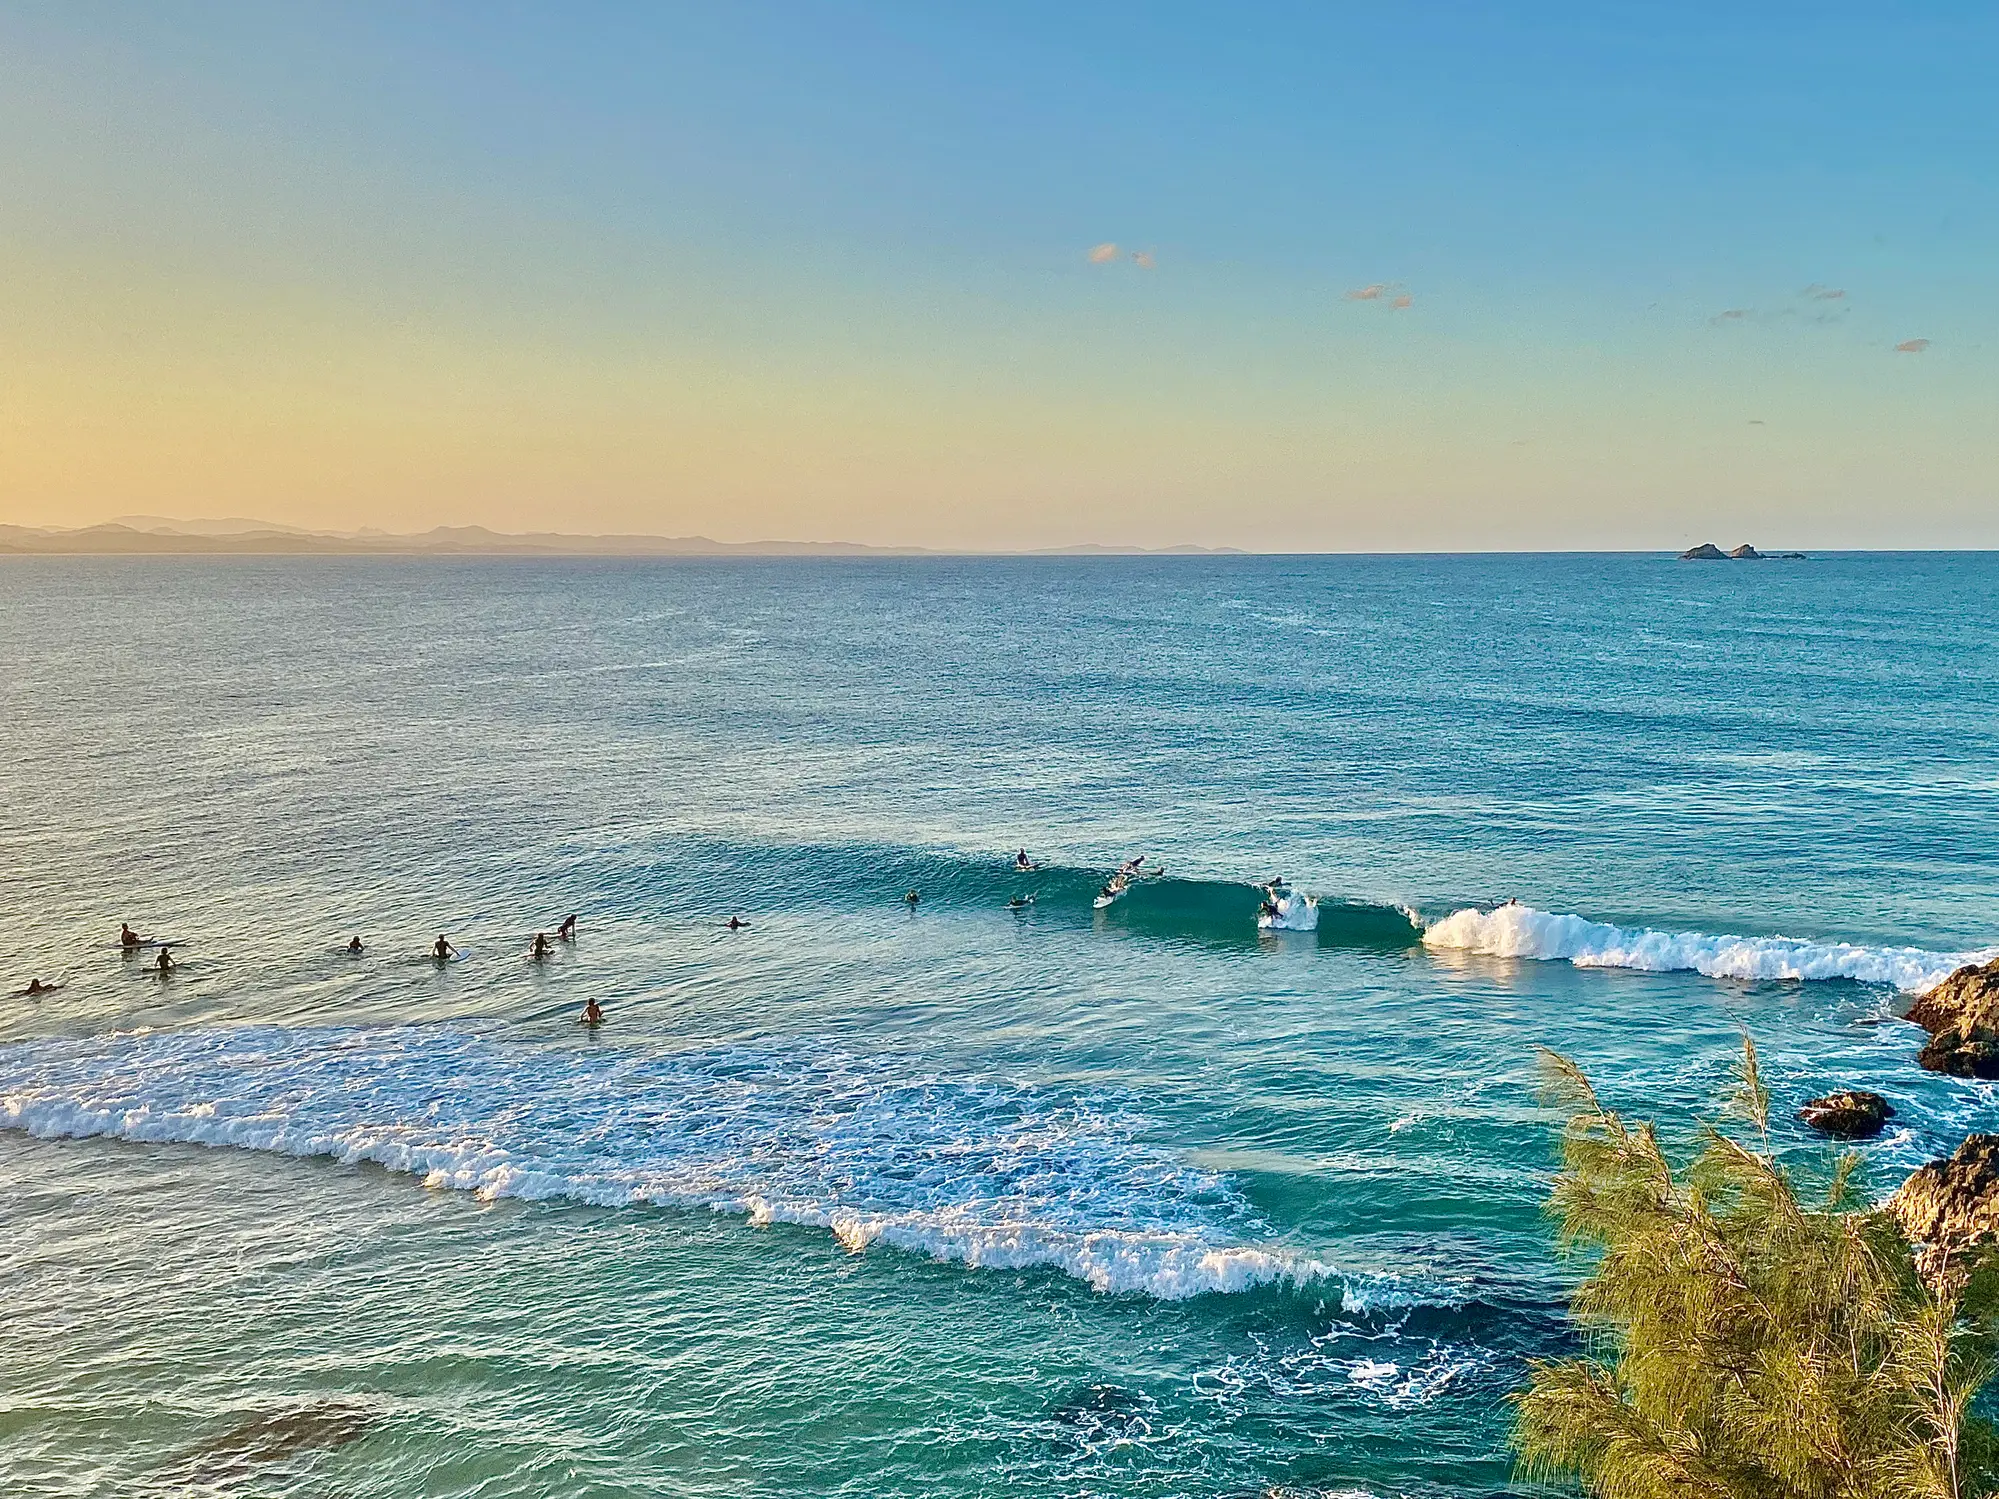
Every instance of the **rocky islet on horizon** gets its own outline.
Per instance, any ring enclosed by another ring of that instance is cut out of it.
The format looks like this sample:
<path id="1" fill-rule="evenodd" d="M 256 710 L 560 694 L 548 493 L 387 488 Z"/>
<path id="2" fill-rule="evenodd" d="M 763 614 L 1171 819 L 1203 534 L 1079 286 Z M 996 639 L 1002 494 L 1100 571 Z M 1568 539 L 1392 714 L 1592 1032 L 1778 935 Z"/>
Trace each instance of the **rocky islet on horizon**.
<path id="1" fill-rule="evenodd" d="M 1727 552 L 1710 542 L 1705 542 L 1680 554 L 1680 560 L 1726 561 L 1731 560 L 1806 560 L 1806 554 L 1798 552 L 1768 553 L 1760 552 L 1752 544 L 1744 543 Z"/>

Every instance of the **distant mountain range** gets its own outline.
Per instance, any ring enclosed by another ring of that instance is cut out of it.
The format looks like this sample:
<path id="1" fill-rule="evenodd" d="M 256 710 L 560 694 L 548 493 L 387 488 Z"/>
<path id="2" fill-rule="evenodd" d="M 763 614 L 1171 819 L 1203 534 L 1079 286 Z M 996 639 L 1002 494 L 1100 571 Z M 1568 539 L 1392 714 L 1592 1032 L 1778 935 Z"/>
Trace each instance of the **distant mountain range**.
<path id="1" fill-rule="evenodd" d="M 728 543 L 697 536 L 673 538 L 647 535 L 575 535 L 547 532 L 508 534 L 478 526 L 440 527 L 419 534 L 399 535 L 368 529 L 352 532 L 315 531 L 245 518 L 181 520 L 150 516 L 131 516 L 77 530 L 0 525 L 0 553 L 63 554 L 164 554 L 481 556 L 894 556 L 949 555 L 929 548 L 877 547 L 853 543 L 768 541 Z M 1184 546 L 1157 549 L 1085 545 L 1037 550 L 1023 555 L 1242 555 L 1237 549 Z"/>

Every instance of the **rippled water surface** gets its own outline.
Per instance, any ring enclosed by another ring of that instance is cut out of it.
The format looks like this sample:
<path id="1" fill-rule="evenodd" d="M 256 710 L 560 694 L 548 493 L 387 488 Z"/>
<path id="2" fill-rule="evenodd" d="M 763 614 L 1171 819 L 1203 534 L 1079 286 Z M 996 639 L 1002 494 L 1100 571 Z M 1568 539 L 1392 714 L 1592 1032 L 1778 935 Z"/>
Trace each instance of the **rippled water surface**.
<path id="1" fill-rule="evenodd" d="M 1905 995 L 1999 941 L 1999 557 L 1958 555 L 1702 565 L 1639 557 L 646 562 L 0 559 L 0 910 L 13 937 L 7 985 L 62 983 L 0 1007 L 0 1461 L 8 1492 L 56 1495 L 1487 1495 L 1508 1489 L 1504 1398 L 1530 1355 L 1566 1349 L 1560 1264 L 1539 1218 L 1552 1123 L 1533 1095 L 1537 1044 L 1576 1054 L 1617 1102 L 1684 1126 L 1726 1080 L 1744 1028 L 1757 1037 L 1783 1109 L 1833 1084 L 1877 1087 L 1901 1116 L 1869 1153 L 1877 1182 L 1996 1121 L 1990 1089 L 1917 1071 Z M 1256 883 L 1280 874 L 1318 900 L 1313 931 L 1258 931 Z M 172 974 L 116 943 L 121 920 L 175 945 Z M 1165 872 L 1096 907 L 1110 870 L 1138 853 Z M 538 961 L 528 943 L 575 911 L 579 935 Z"/>

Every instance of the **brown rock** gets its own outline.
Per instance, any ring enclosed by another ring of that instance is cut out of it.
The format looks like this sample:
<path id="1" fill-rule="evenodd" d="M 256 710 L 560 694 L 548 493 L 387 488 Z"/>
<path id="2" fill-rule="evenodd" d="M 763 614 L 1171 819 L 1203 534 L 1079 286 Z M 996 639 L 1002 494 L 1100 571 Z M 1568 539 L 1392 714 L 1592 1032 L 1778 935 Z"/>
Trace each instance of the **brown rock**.
<path id="1" fill-rule="evenodd" d="M 1886 1121 L 1894 1116 L 1894 1110 L 1879 1094 L 1865 1090 L 1840 1090 L 1808 1102 L 1800 1108 L 1798 1117 L 1809 1126 L 1833 1137 L 1845 1139 L 1869 1138 L 1880 1133 Z"/>
<path id="2" fill-rule="evenodd" d="M 1999 1234 L 1999 1135 L 1975 1134 L 1968 1137 L 1950 1159 L 1932 1162 L 1913 1173 L 1886 1203 L 1886 1210 L 1909 1240 L 1923 1250 L 1918 1263 L 1930 1275 L 1971 1246 Z"/>
<path id="3" fill-rule="evenodd" d="M 1999 1079 L 1999 959 L 1985 965 L 1962 967 L 1918 999 L 1906 1018 L 1931 1032 L 1931 1040 L 1920 1052 L 1918 1062 L 1929 1070 L 1967 1078 Z"/>

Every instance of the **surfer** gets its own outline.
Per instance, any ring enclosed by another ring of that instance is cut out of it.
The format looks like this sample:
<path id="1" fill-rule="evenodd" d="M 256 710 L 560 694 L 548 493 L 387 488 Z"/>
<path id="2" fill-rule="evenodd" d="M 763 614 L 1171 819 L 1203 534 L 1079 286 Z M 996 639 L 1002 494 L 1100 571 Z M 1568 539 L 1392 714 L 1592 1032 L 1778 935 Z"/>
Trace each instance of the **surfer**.
<path id="1" fill-rule="evenodd" d="M 161 976 L 165 976 L 172 972 L 176 966 L 167 947 L 163 945 L 159 951 L 154 966 L 157 973 Z"/>
<path id="2" fill-rule="evenodd" d="M 31 978 L 29 984 L 19 994 L 25 997 L 37 997 L 55 992 L 61 988 L 61 984 L 44 984 L 37 978 Z"/>
<path id="3" fill-rule="evenodd" d="M 126 923 L 121 925 L 120 942 L 121 947 L 131 949 L 143 945 L 144 939 Z"/>
<path id="4" fill-rule="evenodd" d="M 592 997 L 587 999 L 579 1023 L 589 1027 L 594 1027 L 601 1024 L 603 1020 L 603 1013 L 596 999 Z"/>
<path id="5" fill-rule="evenodd" d="M 1124 862 L 1120 869 L 1120 874 L 1128 878 L 1138 876 L 1146 856 L 1142 854 Z"/>
<path id="6" fill-rule="evenodd" d="M 440 963 L 448 962 L 457 956 L 457 950 L 448 941 L 444 934 L 439 934 L 430 952 L 434 960 Z"/>
<path id="7" fill-rule="evenodd" d="M 921 899 L 920 891 L 912 889 L 906 893 L 904 899 L 906 904 L 912 908 L 918 905 Z"/>
<path id="8" fill-rule="evenodd" d="M 542 959 L 548 956 L 553 950 L 552 946 L 544 933 L 536 932 L 530 955 L 537 959 Z"/>
<path id="9" fill-rule="evenodd" d="M 356 956 L 362 955 L 365 949 L 361 938 L 357 933 L 346 946 L 346 951 L 349 955 Z"/>
<path id="10" fill-rule="evenodd" d="M 566 916 L 562 918 L 562 925 L 555 929 L 555 935 L 565 942 L 574 942 L 576 938 L 576 918 L 572 916 Z"/>
<path id="11" fill-rule="evenodd" d="M 732 915 L 729 921 L 725 924 L 728 930 L 735 931 L 746 928 L 749 924 L 736 915 Z"/>
<path id="12" fill-rule="evenodd" d="M 1007 909 L 1017 911 L 1027 909 L 1034 904 L 1035 898 L 1032 894 L 1027 896 L 1014 896 L 1007 904 Z"/>
<path id="13" fill-rule="evenodd" d="M 1033 872 L 1039 866 L 1029 859 L 1028 854 L 1024 847 L 1016 855 L 1015 867 L 1018 872 Z"/>

